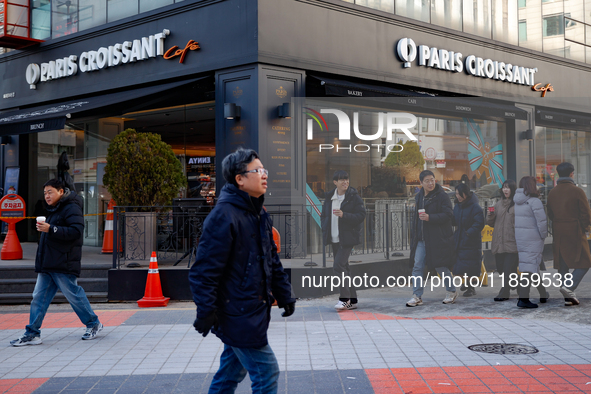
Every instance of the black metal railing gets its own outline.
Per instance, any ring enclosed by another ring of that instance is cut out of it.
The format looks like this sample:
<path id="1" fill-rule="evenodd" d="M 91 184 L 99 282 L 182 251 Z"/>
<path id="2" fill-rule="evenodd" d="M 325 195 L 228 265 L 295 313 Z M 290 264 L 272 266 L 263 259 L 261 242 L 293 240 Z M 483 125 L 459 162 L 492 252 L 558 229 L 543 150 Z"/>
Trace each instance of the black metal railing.
<path id="1" fill-rule="evenodd" d="M 162 265 L 190 265 L 194 260 L 205 220 L 213 207 L 207 205 L 199 207 L 114 207 L 114 243 L 119 239 L 119 248 L 113 247 L 113 267 L 118 268 L 124 265 L 138 261 L 148 261 L 152 252 L 156 252 L 158 263 Z M 367 215 L 361 230 L 361 243 L 353 248 L 352 255 L 375 255 L 376 259 L 388 259 L 396 252 L 408 251 L 411 246 L 411 224 L 415 211 L 414 205 L 407 200 L 372 200 L 366 202 Z M 281 259 L 307 259 L 313 254 L 323 253 L 323 261 L 332 256 L 332 249 L 327 245 L 322 245 L 322 231 L 304 206 L 284 205 L 267 205 L 266 208 L 281 236 L 280 255 Z M 486 208 L 495 201 L 480 201 L 486 215 Z M 491 243 L 483 243 L 483 249 L 489 249 Z"/>

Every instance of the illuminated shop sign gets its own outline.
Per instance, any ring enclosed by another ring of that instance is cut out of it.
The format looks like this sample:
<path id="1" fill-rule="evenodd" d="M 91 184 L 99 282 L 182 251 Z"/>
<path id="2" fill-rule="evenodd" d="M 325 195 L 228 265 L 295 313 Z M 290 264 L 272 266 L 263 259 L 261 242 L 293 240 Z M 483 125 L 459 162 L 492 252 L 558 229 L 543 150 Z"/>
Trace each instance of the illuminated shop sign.
<path id="1" fill-rule="evenodd" d="M 410 68 L 413 62 L 417 61 L 418 66 L 434 68 L 447 71 L 456 72 L 460 72 L 465 71 L 468 75 L 523 85 L 530 86 L 535 86 L 534 78 L 538 68 L 525 67 L 492 59 L 486 59 L 472 55 L 464 57 L 463 53 L 421 45 L 417 46 L 413 40 L 409 38 L 401 38 L 394 49 L 400 60 L 402 60 L 405 68 Z"/>
<path id="2" fill-rule="evenodd" d="M 538 83 L 532 87 L 532 90 L 540 92 L 542 92 L 542 93 L 541 97 L 545 97 L 548 91 L 553 92 L 554 90 L 553 86 L 549 83 L 544 86 L 543 85 L 542 83 Z"/>
<path id="3" fill-rule="evenodd" d="M 211 164 L 211 157 L 192 157 L 190 158 L 189 159 L 188 164 Z"/>
<path id="4" fill-rule="evenodd" d="M 39 65 L 34 63 L 28 65 L 25 74 L 26 80 L 31 89 L 36 89 L 36 84 L 40 82 L 46 82 L 57 79 L 73 76 L 79 72 L 92 72 L 129 63 L 133 63 L 161 56 L 165 59 L 180 57 L 179 63 L 183 62 L 188 50 L 200 50 L 199 43 L 193 40 L 189 41 L 183 50 L 175 46 L 165 51 L 165 38 L 170 34 L 170 30 L 164 29 L 163 31 L 152 35 L 131 41 L 126 41 L 94 50 L 82 52 L 79 56 L 73 55 L 43 63 Z"/>

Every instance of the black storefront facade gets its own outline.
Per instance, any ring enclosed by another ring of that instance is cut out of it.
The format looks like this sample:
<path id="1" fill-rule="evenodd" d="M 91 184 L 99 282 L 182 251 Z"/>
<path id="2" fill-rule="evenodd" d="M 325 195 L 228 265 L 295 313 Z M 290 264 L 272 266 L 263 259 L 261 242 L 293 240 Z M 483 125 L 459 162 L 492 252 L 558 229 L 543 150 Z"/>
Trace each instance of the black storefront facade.
<path id="1" fill-rule="evenodd" d="M 18 193 L 28 201 L 28 215 L 33 215 L 41 184 L 53 173 L 51 161 L 64 145 L 73 161 L 73 177 L 85 195 L 85 213 L 105 213 L 108 192 L 100 183 L 104 152 L 111 138 L 126 127 L 159 132 L 183 159 L 190 182 L 203 174 L 203 168 L 191 166 L 201 157 L 210 157 L 219 175 L 222 158 L 240 145 L 257 149 L 270 173 L 267 204 L 284 206 L 305 216 L 307 200 L 321 197 L 331 187 L 330 174 L 340 168 L 350 172 L 353 185 L 374 199 L 406 198 L 414 190 L 412 179 L 405 180 L 405 187 L 382 191 L 372 183 L 373 168 L 381 166 L 386 156 L 383 151 L 319 150 L 319 144 L 338 145 L 337 118 L 326 114 L 327 134 L 314 128 L 314 138 L 307 138 L 307 107 L 319 112 L 336 101 L 351 115 L 358 111 L 362 125 L 377 126 L 375 114 L 383 111 L 412 112 L 418 119 L 414 129 L 429 169 L 433 168 L 440 183 L 451 187 L 465 175 L 478 187 L 533 174 L 547 190 L 555 180 L 555 164 L 570 159 L 580 168 L 578 182 L 591 197 L 591 123 L 591 69 L 588 65 L 335 0 L 189 0 L 133 17 L 49 41 L 35 47 L 8 53 L 0 58 L 3 98 L 0 102 L 0 133 L 5 136 L 2 154 L 2 175 L 19 170 Z M 317 253 L 319 229 L 308 218 L 292 257 Z M 98 247 L 102 241 L 103 219 L 89 219 L 85 244 Z M 226 119 L 227 103 L 240 107 L 240 118 Z M 496 171 L 482 169 L 489 153 L 500 166 Z M 35 240 L 33 227 L 20 228 L 21 240 Z M 483 158 L 476 169 L 469 163 L 479 151 Z M 290 103 L 290 118 L 278 111 L 286 103 Z M 366 144 L 358 138 L 345 144 L 352 146 Z M 475 138 L 483 141 L 475 148 L 468 147 Z M 219 190 L 223 182 L 217 177 L 215 187 Z"/>

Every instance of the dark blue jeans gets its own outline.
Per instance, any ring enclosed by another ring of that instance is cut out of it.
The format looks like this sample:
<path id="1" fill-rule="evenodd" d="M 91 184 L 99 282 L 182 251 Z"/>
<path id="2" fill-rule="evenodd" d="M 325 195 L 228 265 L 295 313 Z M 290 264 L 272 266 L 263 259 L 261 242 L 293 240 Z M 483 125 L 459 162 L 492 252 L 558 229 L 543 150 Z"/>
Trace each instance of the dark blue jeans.
<path id="1" fill-rule="evenodd" d="M 47 310 L 58 289 L 62 292 L 83 324 L 88 328 L 93 327 L 99 322 L 98 316 L 94 313 L 90 304 L 82 287 L 77 284 L 77 278 L 75 275 L 59 273 L 38 273 L 37 281 L 33 293 L 33 298 L 30 309 L 30 321 L 26 328 L 26 335 L 35 337 L 40 336 L 40 329 Z"/>
<path id="2" fill-rule="evenodd" d="M 223 353 L 220 358 L 220 366 L 213 379 L 209 390 L 209 394 L 219 394 L 234 393 L 238 384 L 243 380 L 248 371 L 252 384 L 252 394 L 273 394 L 277 393 L 278 388 L 279 366 L 276 358 L 272 350 L 269 345 L 259 348 L 239 348 L 230 346 L 225 344 Z"/>

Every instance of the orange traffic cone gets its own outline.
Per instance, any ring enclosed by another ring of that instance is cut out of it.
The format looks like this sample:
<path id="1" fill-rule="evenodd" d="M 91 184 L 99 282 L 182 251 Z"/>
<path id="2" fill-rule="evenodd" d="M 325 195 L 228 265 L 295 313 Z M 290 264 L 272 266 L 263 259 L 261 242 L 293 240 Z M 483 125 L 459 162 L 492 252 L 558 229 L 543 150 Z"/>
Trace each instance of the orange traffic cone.
<path id="1" fill-rule="evenodd" d="M 273 237 L 273 239 L 276 245 L 278 255 L 281 251 L 281 239 L 280 234 L 276 228 L 274 227 L 272 227 Z"/>
<path id="2" fill-rule="evenodd" d="M 113 253 L 113 215 L 115 203 L 114 199 L 111 199 L 108 204 L 107 211 L 107 215 L 106 219 L 104 237 L 103 242 L 102 253 L 104 254 L 109 253 Z M 121 247 L 120 243 L 119 245 L 120 249 Z"/>
<path id="3" fill-rule="evenodd" d="M 276 228 L 274 227 L 272 227 L 273 239 L 276 245 L 277 249 L 277 253 L 278 255 L 281 251 L 281 245 L 280 247 L 281 242 L 280 238 L 280 234 Z M 276 299 L 271 306 L 276 306 L 278 305 Z"/>
<path id="4" fill-rule="evenodd" d="M 167 306 L 168 302 L 170 299 L 163 296 L 157 262 L 156 252 L 152 252 L 152 257 L 151 255 L 146 285 L 145 294 L 143 298 L 137 301 L 139 307 L 154 307 Z"/>
<path id="5" fill-rule="evenodd" d="M 23 252 L 22 247 L 18 238 L 15 227 L 16 222 L 8 222 L 8 231 L 3 244 L 2 248 L 0 252 L 0 260 L 18 260 L 23 258 Z"/>

